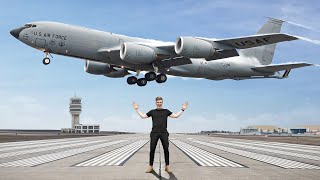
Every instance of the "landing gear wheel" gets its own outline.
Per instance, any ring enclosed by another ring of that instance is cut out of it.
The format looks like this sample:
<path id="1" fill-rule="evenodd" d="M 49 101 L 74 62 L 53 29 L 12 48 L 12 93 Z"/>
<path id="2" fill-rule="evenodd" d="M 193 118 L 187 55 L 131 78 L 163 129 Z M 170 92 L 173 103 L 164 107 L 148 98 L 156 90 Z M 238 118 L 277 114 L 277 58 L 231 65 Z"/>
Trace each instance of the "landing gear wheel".
<path id="1" fill-rule="evenodd" d="M 162 83 L 166 82 L 167 78 L 168 77 L 164 74 L 160 74 L 156 76 L 156 82 L 158 83 Z"/>
<path id="2" fill-rule="evenodd" d="M 145 74 L 145 79 L 148 81 L 152 81 L 156 79 L 156 73 L 152 72 L 149 72 Z"/>
<path id="3" fill-rule="evenodd" d="M 42 62 L 43 62 L 44 65 L 46 65 L 50 64 L 50 58 L 44 58 Z"/>
<path id="4" fill-rule="evenodd" d="M 132 85 L 138 82 L 136 81 L 138 80 L 135 76 L 132 76 L 127 78 L 127 83 L 130 85 Z"/>
<path id="5" fill-rule="evenodd" d="M 141 78 L 137 80 L 137 85 L 140 86 L 145 86 L 147 84 L 147 80 L 145 78 Z"/>

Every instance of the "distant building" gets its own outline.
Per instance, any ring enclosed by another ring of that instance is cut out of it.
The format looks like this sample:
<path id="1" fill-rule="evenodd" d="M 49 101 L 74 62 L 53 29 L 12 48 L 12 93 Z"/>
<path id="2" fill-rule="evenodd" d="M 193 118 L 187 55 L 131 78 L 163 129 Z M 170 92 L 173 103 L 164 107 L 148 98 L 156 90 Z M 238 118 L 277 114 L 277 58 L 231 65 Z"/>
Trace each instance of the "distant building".
<path id="1" fill-rule="evenodd" d="M 69 109 L 69 111 L 71 115 L 71 128 L 63 128 L 62 127 L 61 132 L 66 133 L 99 133 L 100 131 L 100 125 L 98 124 L 80 124 L 80 114 L 82 111 L 82 105 L 81 98 L 76 96 L 70 98 Z"/>
<path id="2" fill-rule="evenodd" d="M 91 125 L 89 124 L 76 124 L 75 127 L 75 132 L 78 133 L 99 133 L 100 131 L 100 125 L 96 124 Z"/>
<path id="3" fill-rule="evenodd" d="M 306 131 L 310 133 L 315 133 L 320 132 L 320 125 L 299 125 L 299 127 L 307 128 L 306 129 Z"/>
<path id="4" fill-rule="evenodd" d="M 259 133 L 259 129 L 254 127 L 247 127 L 245 128 L 241 128 L 240 130 L 240 134 L 244 134 L 242 135 L 249 134 L 258 134 Z"/>
<path id="5" fill-rule="evenodd" d="M 291 128 L 289 129 L 289 133 L 294 134 L 303 134 L 307 132 L 307 129 L 303 127 L 297 127 L 295 128 Z"/>
<path id="6" fill-rule="evenodd" d="M 61 132 L 64 133 L 75 133 L 75 129 L 73 128 L 61 128 Z"/>
<path id="7" fill-rule="evenodd" d="M 264 134 L 275 133 L 281 132 L 285 131 L 281 128 L 276 127 L 278 126 L 266 125 L 256 125 L 252 126 L 248 126 L 245 128 L 241 128 L 240 130 L 240 134 Z"/>
<path id="8" fill-rule="evenodd" d="M 276 126 L 268 125 L 255 125 L 253 126 L 249 126 L 240 129 L 240 134 L 245 134 L 249 135 L 256 134 L 275 134 L 286 133 L 295 134 L 314 133 L 320 133 L 320 125 L 301 125 L 296 127 L 286 128 L 280 128 Z"/>
<path id="9" fill-rule="evenodd" d="M 71 98 L 70 99 L 69 108 L 69 112 L 70 112 L 72 117 L 71 124 L 71 128 L 75 128 L 75 124 L 79 124 L 80 120 L 80 114 L 82 110 L 81 98 L 75 96 Z"/>

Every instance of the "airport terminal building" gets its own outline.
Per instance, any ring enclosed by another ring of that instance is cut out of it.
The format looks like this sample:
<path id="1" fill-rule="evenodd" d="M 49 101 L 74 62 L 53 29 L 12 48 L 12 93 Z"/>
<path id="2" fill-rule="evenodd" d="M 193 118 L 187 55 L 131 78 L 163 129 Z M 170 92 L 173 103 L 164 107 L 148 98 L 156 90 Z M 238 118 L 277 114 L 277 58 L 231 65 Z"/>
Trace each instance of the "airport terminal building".
<path id="1" fill-rule="evenodd" d="M 71 115 L 71 128 L 62 128 L 61 131 L 63 133 L 99 133 L 100 131 L 100 125 L 98 124 L 81 124 L 80 121 L 80 114 L 82 111 L 82 102 L 80 97 L 75 96 L 71 98 L 70 97 L 69 110 L 69 111 Z"/>
<path id="2" fill-rule="evenodd" d="M 296 127 L 285 128 L 281 128 L 276 126 L 268 125 L 252 125 L 254 126 L 249 126 L 240 129 L 240 134 L 245 135 L 253 135 L 272 134 L 284 134 L 282 133 L 289 134 L 320 134 L 320 125 L 300 125 Z"/>

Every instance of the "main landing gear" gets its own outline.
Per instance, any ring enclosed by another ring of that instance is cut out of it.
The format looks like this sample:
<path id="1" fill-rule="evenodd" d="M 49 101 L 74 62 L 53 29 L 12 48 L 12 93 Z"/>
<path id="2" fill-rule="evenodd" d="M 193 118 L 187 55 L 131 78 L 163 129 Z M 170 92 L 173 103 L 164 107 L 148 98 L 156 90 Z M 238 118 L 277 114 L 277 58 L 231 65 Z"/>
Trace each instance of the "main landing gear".
<path id="1" fill-rule="evenodd" d="M 48 52 L 45 52 L 46 56 L 43 60 L 44 61 L 42 61 L 44 65 L 46 65 L 50 64 L 50 58 L 48 58 Z"/>
<path id="2" fill-rule="evenodd" d="M 162 83 L 166 82 L 167 78 L 168 77 L 164 74 L 158 74 L 157 76 L 155 72 L 149 72 L 147 73 L 146 73 L 144 78 L 139 78 L 139 79 L 135 76 L 131 76 L 127 78 L 127 83 L 130 85 L 137 84 L 139 86 L 145 86 L 149 80 L 150 81 L 156 80 L 157 83 Z"/>

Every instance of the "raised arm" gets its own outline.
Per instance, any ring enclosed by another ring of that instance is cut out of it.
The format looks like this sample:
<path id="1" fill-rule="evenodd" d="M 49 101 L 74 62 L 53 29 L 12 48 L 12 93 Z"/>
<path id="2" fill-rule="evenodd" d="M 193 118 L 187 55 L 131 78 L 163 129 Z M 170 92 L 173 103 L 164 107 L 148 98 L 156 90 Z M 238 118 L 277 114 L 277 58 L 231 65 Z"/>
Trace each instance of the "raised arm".
<path id="1" fill-rule="evenodd" d="M 169 117 L 174 118 L 178 118 L 188 106 L 188 102 L 185 102 L 182 106 L 181 110 L 176 113 L 172 113 Z"/>
<path id="2" fill-rule="evenodd" d="M 141 118 L 144 119 L 149 117 L 146 115 L 146 114 L 139 111 L 139 105 L 134 102 L 133 103 L 133 107 Z"/>

